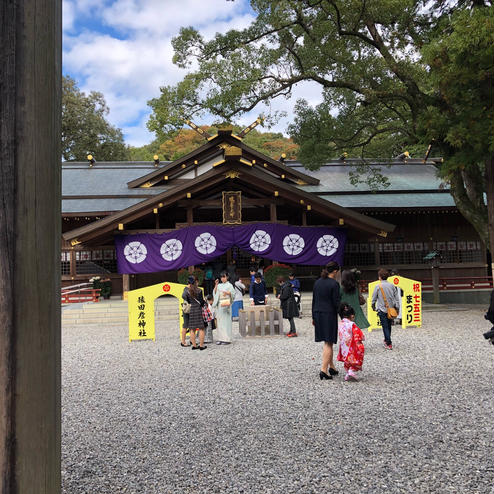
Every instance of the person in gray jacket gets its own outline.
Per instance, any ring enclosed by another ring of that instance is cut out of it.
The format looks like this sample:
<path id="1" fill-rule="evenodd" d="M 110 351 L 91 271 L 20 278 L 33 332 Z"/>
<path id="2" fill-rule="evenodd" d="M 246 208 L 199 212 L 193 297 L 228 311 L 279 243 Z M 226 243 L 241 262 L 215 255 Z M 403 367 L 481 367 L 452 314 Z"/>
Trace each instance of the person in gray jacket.
<path id="1" fill-rule="evenodd" d="M 372 297 L 372 309 L 377 312 L 380 320 L 384 335 L 384 347 L 389 350 L 392 350 L 391 331 L 391 319 L 388 319 L 386 303 L 383 296 L 383 291 L 388 305 L 398 310 L 399 308 L 399 302 L 398 293 L 396 287 L 387 281 L 386 281 L 390 274 L 388 270 L 382 268 L 378 271 L 378 275 L 380 282 L 375 288 Z"/>

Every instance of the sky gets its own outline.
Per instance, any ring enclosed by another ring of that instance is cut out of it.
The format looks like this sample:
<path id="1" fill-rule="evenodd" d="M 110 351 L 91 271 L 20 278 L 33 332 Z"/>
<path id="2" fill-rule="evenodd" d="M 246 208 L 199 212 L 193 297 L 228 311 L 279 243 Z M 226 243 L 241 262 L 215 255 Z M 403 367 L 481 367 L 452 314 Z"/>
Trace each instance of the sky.
<path id="1" fill-rule="evenodd" d="M 243 29 L 253 21 L 255 13 L 250 9 L 249 0 L 114 0 L 63 0 L 63 73 L 75 79 L 80 89 L 86 93 L 96 91 L 102 92 L 110 109 L 108 120 L 114 125 L 122 129 L 127 144 L 138 146 L 150 143 L 155 136 L 145 128 L 151 111 L 146 102 L 160 95 L 160 86 L 177 84 L 187 72 L 172 64 L 173 51 L 170 40 L 178 34 L 181 27 L 192 26 L 208 39 L 213 37 L 216 32 L 225 32 L 231 29 Z M 271 102 L 272 110 L 285 110 L 289 115 L 270 130 L 286 133 L 286 128 L 291 119 L 291 111 L 298 97 L 304 97 L 314 104 L 320 100 L 320 89 L 314 84 L 305 84 L 296 88 L 290 100 L 278 98 Z M 262 105 L 239 119 L 241 124 L 249 125 L 260 113 L 266 110 Z M 194 121 L 198 125 L 210 123 L 203 121 Z"/>

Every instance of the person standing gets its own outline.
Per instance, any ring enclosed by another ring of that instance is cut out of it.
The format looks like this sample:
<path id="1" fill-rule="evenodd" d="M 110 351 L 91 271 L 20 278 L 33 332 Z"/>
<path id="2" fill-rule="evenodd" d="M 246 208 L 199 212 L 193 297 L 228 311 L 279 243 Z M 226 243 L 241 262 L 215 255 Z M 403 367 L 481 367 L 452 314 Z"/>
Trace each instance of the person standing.
<path id="1" fill-rule="evenodd" d="M 294 295 L 298 310 L 299 314 L 299 317 L 301 317 L 301 288 L 300 281 L 296 278 L 294 273 L 293 272 L 289 274 L 289 281 L 293 289 Z"/>
<path id="2" fill-rule="evenodd" d="M 323 342 L 322 363 L 319 376 L 321 380 L 326 379 L 332 379 L 333 376 L 338 374 L 333 361 L 333 345 L 337 343 L 338 331 L 338 321 L 337 317 L 340 304 L 340 288 L 338 283 L 335 279 L 340 268 L 337 262 L 332 261 L 328 263 L 321 273 L 321 277 L 315 282 L 313 290 L 312 307 L 312 320 L 315 330 L 315 342 Z"/>
<path id="3" fill-rule="evenodd" d="M 204 344 L 205 332 L 205 325 L 202 312 L 202 308 L 205 304 L 202 292 L 193 276 L 189 276 L 189 288 L 185 298 L 190 305 L 189 320 L 188 326 L 189 330 L 189 335 L 192 346 L 192 350 L 198 349 L 203 350 L 207 348 Z M 196 343 L 196 330 L 199 334 L 199 347 Z"/>
<path id="4" fill-rule="evenodd" d="M 287 337 L 298 337 L 294 321 L 294 317 L 298 317 L 299 314 L 297 304 L 294 295 L 293 288 L 290 281 L 285 281 L 284 277 L 280 276 L 277 280 L 280 286 L 280 291 L 278 297 L 280 300 L 280 304 L 283 314 L 283 318 L 288 319 L 290 326 L 290 330 L 288 334 L 287 332 Z"/>
<path id="5" fill-rule="evenodd" d="M 362 370 L 365 349 L 363 342 L 365 338 L 360 328 L 355 323 L 355 312 L 353 308 L 346 303 L 342 302 L 340 306 L 339 313 L 341 320 L 339 324 L 339 340 L 340 342 L 337 360 L 343 362 L 346 372 L 345 381 L 357 381 L 356 373 Z"/>
<path id="6" fill-rule="evenodd" d="M 213 268 L 211 264 L 207 264 L 205 268 L 205 272 L 204 276 L 205 284 L 206 295 L 212 294 L 213 288 L 214 283 Z"/>
<path id="7" fill-rule="evenodd" d="M 184 307 L 182 307 L 183 325 L 181 329 L 181 346 L 186 347 L 190 346 L 186 341 L 186 336 L 189 331 L 189 315 L 190 307 L 187 312 L 184 311 Z M 195 278 L 192 276 L 188 277 L 187 285 L 184 289 L 182 293 L 182 299 L 189 304 L 188 300 L 191 287 L 195 282 Z"/>
<path id="8" fill-rule="evenodd" d="M 354 270 L 343 270 L 341 280 L 340 296 L 341 304 L 346 303 L 355 310 L 355 324 L 361 329 L 367 329 L 370 325 L 360 306 L 366 303 L 360 293 L 356 276 Z"/>
<path id="9" fill-rule="evenodd" d="M 232 338 L 232 305 L 235 295 L 233 286 L 228 280 L 228 273 L 224 271 L 220 275 L 221 282 L 215 281 L 216 286 L 213 291 L 214 298 L 213 305 L 215 312 L 217 324 L 216 332 L 216 344 L 221 345 L 231 344 Z"/>
<path id="10" fill-rule="evenodd" d="M 232 309 L 232 319 L 237 320 L 239 316 L 239 310 L 243 308 L 243 298 L 246 288 L 244 284 L 240 278 L 234 282 L 234 289 L 235 295 L 233 304 Z"/>
<path id="11" fill-rule="evenodd" d="M 250 284 L 249 291 L 251 305 L 266 305 L 268 300 L 268 296 L 267 289 L 265 283 L 262 279 L 261 273 L 257 272 L 254 278 L 254 283 Z"/>
<path id="12" fill-rule="evenodd" d="M 391 319 L 389 318 L 387 309 L 392 307 L 398 310 L 399 302 L 397 288 L 386 280 L 389 276 L 389 270 L 381 268 L 378 272 L 379 283 L 375 288 L 372 297 L 372 307 L 375 312 L 376 310 L 380 320 L 384 336 L 384 349 L 393 350 L 391 338 Z"/>

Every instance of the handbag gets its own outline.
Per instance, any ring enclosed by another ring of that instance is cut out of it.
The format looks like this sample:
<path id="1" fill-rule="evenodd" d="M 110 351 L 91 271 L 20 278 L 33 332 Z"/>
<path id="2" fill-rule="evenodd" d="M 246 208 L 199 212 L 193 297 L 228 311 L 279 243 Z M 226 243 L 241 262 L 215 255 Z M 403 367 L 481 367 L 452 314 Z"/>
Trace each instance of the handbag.
<path id="1" fill-rule="evenodd" d="M 398 316 L 398 312 L 397 311 L 394 307 L 390 307 L 388 303 L 381 283 L 380 282 L 380 287 L 383 297 L 387 311 L 387 318 L 390 319 L 394 319 Z"/>
<path id="2" fill-rule="evenodd" d="M 206 324 L 212 321 L 213 317 L 208 307 L 202 307 L 202 313 L 203 319 Z"/>
<path id="3" fill-rule="evenodd" d="M 184 314 L 189 314 L 191 309 L 191 304 L 187 301 L 184 300 L 182 303 L 182 310 Z"/>
<path id="4" fill-rule="evenodd" d="M 225 298 L 221 299 L 221 297 L 219 303 L 220 307 L 230 307 L 231 303 L 231 302 L 230 298 Z"/>

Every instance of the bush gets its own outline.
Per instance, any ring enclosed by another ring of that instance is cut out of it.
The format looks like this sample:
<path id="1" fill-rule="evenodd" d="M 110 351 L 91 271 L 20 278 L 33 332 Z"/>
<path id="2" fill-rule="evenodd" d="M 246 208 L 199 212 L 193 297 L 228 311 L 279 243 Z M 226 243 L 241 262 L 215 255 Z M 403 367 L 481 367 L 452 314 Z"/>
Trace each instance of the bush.
<path id="1" fill-rule="evenodd" d="M 283 264 L 279 264 L 275 265 L 271 265 L 267 267 L 264 271 L 264 279 L 267 287 L 272 287 L 277 286 L 277 281 L 276 281 L 279 276 L 283 276 L 287 280 L 290 272 L 292 272 L 292 268 L 290 266 Z"/>
<path id="2" fill-rule="evenodd" d="M 106 279 L 102 280 L 99 276 L 96 276 L 92 278 L 88 281 L 93 284 L 92 285 L 94 289 L 100 289 L 100 296 L 105 299 L 109 299 L 112 291 L 112 283 L 110 279 Z"/>
<path id="3" fill-rule="evenodd" d="M 177 273 L 178 283 L 183 284 L 187 284 L 188 277 L 191 275 L 196 277 L 199 285 L 203 285 L 202 284 L 204 280 L 204 272 L 203 270 L 199 268 L 195 268 L 193 272 L 191 273 L 190 274 L 187 268 L 181 268 Z"/>

